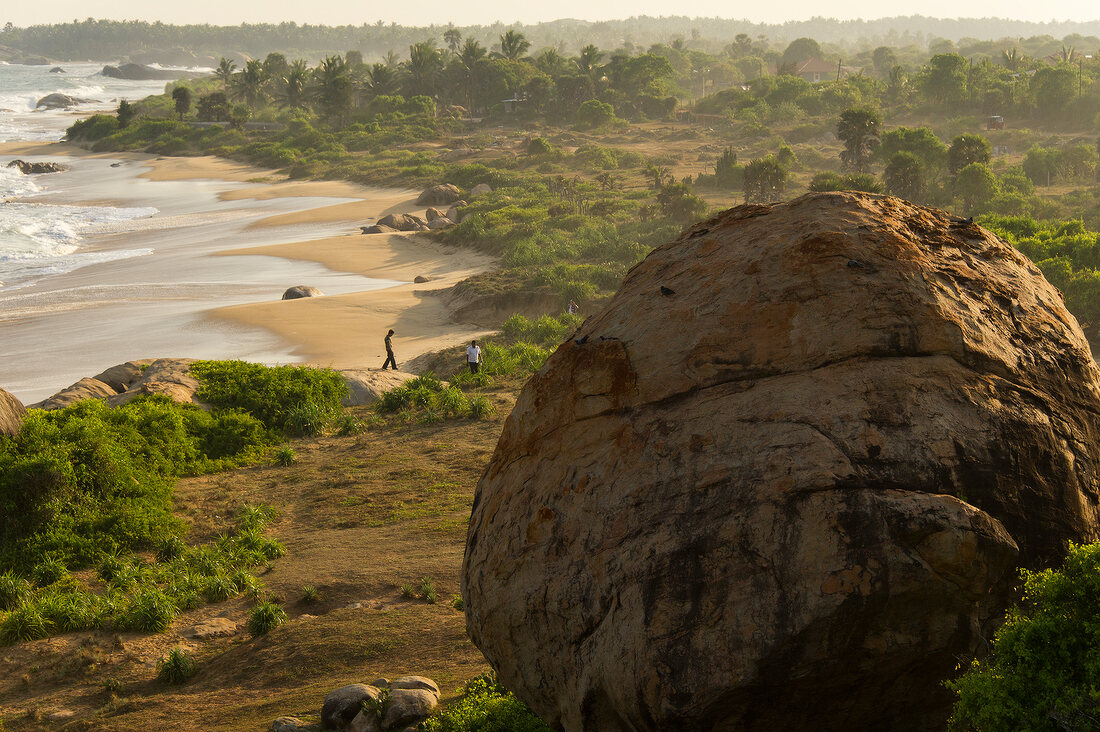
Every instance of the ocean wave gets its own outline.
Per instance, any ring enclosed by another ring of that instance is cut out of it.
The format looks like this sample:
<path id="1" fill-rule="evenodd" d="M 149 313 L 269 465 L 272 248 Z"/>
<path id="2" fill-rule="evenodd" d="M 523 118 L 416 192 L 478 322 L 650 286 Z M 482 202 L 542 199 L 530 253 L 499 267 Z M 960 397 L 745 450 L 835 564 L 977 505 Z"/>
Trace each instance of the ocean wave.
<path id="1" fill-rule="evenodd" d="M 7 167 L 5 162 L 4 167 L 0 167 L 0 202 L 13 197 L 26 197 L 39 193 L 41 190 L 30 177 L 23 174 L 16 169 Z"/>
<path id="2" fill-rule="evenodd" d="M 27 287 L 46 277 L 70 272 L 92 265 L 150 255 L 155 251 L 151 248 L 94 252 L 76 252 L 48 259 L 36 259 L 7 262 L 0 258 L 0 294 Z M 8 316 L 13 311 L 5 310 L 1 316 Z M 12 298 L 0 298 L 1 302 Z"/>

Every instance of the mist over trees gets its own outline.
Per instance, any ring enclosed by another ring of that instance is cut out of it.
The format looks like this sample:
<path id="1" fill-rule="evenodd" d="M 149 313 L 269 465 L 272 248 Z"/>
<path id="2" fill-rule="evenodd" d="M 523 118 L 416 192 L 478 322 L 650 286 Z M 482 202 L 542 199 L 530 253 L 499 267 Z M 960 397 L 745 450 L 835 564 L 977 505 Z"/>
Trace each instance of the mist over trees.
<path id="1" fill-rule="evenodd" d="M 188 25 L 89 19 L 60 24 L 16 27 L 8 23 L 0 33 L 0 46 L 24 54 L 39 54 L 60 60 L 107 60 L 144 50 L 182 48 L 219 57 L 231 50 L 252 56 L 263 56 L 273 51 L 317 59 L 352 48 L 360 50 L 366 60 L 382 60 L 387 52 L 443 37 L 452 30 L 490 50 L 501 51 L 500 38 L 510 30 L 523 35 L 533 49 L 552 48 L 561 53 L 575 53 L 588 44 L 605 49 L 639 50 L 656 43 L 669 43 L 678 38 L 691 47 L 712 52 L 732 43 L 754 43 L 762 36 L 779 46 L 780 52 L 796 39 L 812 40 L 814 44 L 830 44 L 847 53 L 881 47 L 914 47 L 926 50 L 949 44 L 946 51 L 981 45 L 983 41 L 1005 38 L 1038 38 L 1044 47 L 1024 49 L 1028 55 L 1053 53 L 1066 37 L 1073 46 L 1075 37 L 1100 36 L 1100 21 L 1039 23 L 997 18 L 944 19 L 915 16 L 850 21 L 822 18 L 776 24 L 753 23 L 743 20 L 678 16 L 657 18 L 645 16 L 600 22 L 565 19 L 530 25 L 499 23 L 469 26 L 436 25 L 413 27 L 379 22 L 339 26 L 301 25 L 291 22 L 232 26 Z M 875 65 L 887 71 L 897 59 L 875 58 Z M 808 48 L 792 55 L 805 57 Z"/>

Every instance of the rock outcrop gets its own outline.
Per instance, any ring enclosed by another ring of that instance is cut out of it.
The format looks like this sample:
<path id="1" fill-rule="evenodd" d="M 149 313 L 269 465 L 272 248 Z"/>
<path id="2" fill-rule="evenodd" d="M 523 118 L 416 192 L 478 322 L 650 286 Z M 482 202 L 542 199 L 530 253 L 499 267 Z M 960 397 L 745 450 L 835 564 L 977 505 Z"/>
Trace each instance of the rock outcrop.
<path id="1" fill-rule="evenodd" d="M 428 229 L 425 220 L 413 214 L 391 214 L 384 217 L 377 222 L 377 226 L 382 227 L 386 227 L 398 231 L 424 231 Z"/>
<path id="2" fill-rule="evenodd" d="M 360 227 L 362 235 L 363 234 L 395 233 L 397 229 L 387 226 L 379 224 L 363 226 Z"/>
<path id="3" fill-rule="evenodd" d="M 1098 539 L 1100 376 L 1079 326 L 1039 270 L 1011 247 L 972 223 L 884 196 L 832 192 L 771 206 L 741 206 L 696 225 L 633 268 L 609 305 L 555 352 L 518 398 L 474 499 L 462 584 L 470 635 L 508 686 L 553 727 L 565 730 L 770 729 L 941 729 L 951 700 L 939 683 L 983 646 L 1010 601 L 1016 564 L 1042 568 L 1060 559 L 1065 541 Z"/>
<path id="4" fill-rule="evenodd" d="M 108 369 L 95 377 L 83 379 L 52 396 L 31 406 L 42 409 L 60 409 L 85 399 L 104 398 L 111 407 L 126 403 L 139 396 L 156 394 L 166 396 L 179 403 L 203 404 L 194 396 L 199 387 L 199 381 L 190 374 L 190 366 L 196 359 L 149 359 L 129 362 Z"/>
<path id="5" fill-rule="evenodd" d="M 323 296 L 324 293 L 315 287 L 303 285 L 299 285 L 287 289 L 282 296 L 281 300 L 288 300 L 315 297 Z"/>
<path id="6" fill-rule="evenodd" d="M 20 400 L 0 387 L 0 435 L 13 435 L 19 433 L 26 411 Z"/>
<path id="7" fill-rule="evenodd" d="M 461 193 L 457 186 L 450 184 L 440 184 L 431 187 L 423 191 L 415 202 L 420 205 L 435 206 L 451 204 L 459 199 Z"/>
<path id="8" fill-rule="evenodd" d="M 341 404 L 346 407 L 368 405 L 377 401 L 382 392 L 398 387 L 406 381 L 414 378 L 414 374 L 393 370 L 347 369 L 339 371 L 348 389 L 348 391 Z"/>
<path id="9" fill-rule="evenodd" d="M 7 167 L 12 168 L 16 168 L 23 174 L 28 175 L 52 173 L 64 171 L 68 169 L 65 165 L 54 162 L 28 162 L 20 159 L 16 159 L 8 162 Z"/>
<path id="10" fill-rule="evenodd" d="M 36 104 L 36 108 L 52 109 L 62 109 L 71 107 L 79 104 L 90 103 L 91 100 L 75 97 L 61 93 L 51 93 L 37 100 Z"/>
<path id="11" fill-rule="evenodd" d="M 386 732 L 391 731 L 416 732 L 417 727 L 438 705 L 440 690 L 433 680 L 419 676 L 405 676 L 389 681 L 384 678 L 377 679 L 370 684 L 354 683 L 330 692 L 324 699 L 321 711 L 321 724 L 316 728 L 346 730 L 350 732 Z M 303 721 L 295 717 L 284 716 L 276 719 L 270 728 L 271 732 L 289 732 L 308 729 Z"/>
<path id="12" fill-rule="evenodd" d="M 172 80 L 197 78 L 206 75 L 202 73 L 169 69 L 161 69 L 134 63 L 125 63 L 118 66 L 107 65 L 101 70 L 100 74 L 107 77 L 131 80 Z"/>

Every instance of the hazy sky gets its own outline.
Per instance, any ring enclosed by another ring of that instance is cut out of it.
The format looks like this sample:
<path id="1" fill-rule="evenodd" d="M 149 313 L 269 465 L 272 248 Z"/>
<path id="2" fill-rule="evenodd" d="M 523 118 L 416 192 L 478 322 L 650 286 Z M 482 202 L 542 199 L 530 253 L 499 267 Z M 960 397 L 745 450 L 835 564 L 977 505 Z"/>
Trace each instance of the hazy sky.
<path id="1" fill-rule="evenodd" d="M 700 0 L 678 3 L 661 0 L 558 0 L 554 2 L 510 2 L 503 0 L 421 0 L 417 2 L 363 2 L 359 0 L 315 0 L 311 2 L 280 0 L 88 0 L 52 0 L 33 2 L 10 0 L 0 10 L 0 24 L 10 21 L 20 26 L 88 18 L 159 20 L 169 23 L 204 23 L 234 25 L 243 22 L 271 22 L 290 21 L 319 24 L 360 24 L 381 21 L 412 25 L 447 24 L 468 25 L 518 21 L 528 23 L 564 18 L 603 20 L 642 15 L 677 15 L 734 18 L 773 23 L 825 15 L 842 19 L 873 18 L 918 14 L 934 17 L 1001 17 L 1035 21 L 1066 20 L 1090 21 L 1100 18 L 1100 5 L 1094 0 L 1054 0 L 1047 2 L 1012 0 L 936 0 L 916 2 L 897 0 L 859 0 L 855 2 L 828 3 L 794 0 L 783 2 L 732 3 L 727 0 Z"/>

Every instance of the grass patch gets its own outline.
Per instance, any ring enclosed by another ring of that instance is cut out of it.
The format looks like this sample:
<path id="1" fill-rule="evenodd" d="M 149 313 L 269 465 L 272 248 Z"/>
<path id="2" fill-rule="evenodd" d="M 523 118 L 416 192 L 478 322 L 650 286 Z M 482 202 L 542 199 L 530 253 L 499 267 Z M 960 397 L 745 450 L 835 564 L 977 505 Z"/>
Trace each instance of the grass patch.
<path id="1" fill-rule="evenodd" d="M 159 660 L 157 664 L 157 677 L 165 683 L 173 685 L 182 684 L 194 676 L 198 670 L 197 663 L 191 654 L 179 647 L 175 647 Z"/>
<path id="2" fill-rule="evenodd" d="M 511 732 L 550 732 L 550 728 L 522 702 L 500 684 L 493 672 L 476 677 L 466 685 L 463 698 L 455 704 L 434 713 L 418 727 L 425 732 L 488 732 L 496 730 L 507 730 Z"/>

